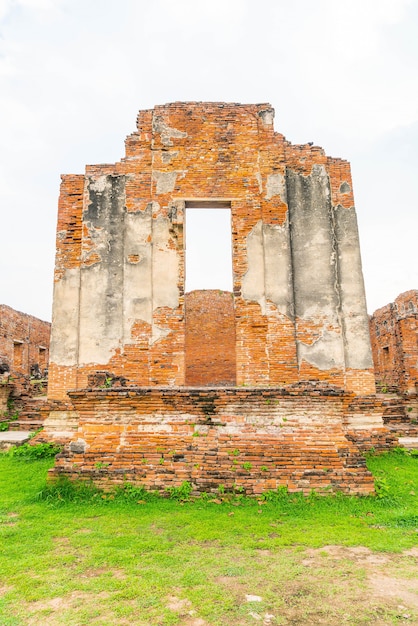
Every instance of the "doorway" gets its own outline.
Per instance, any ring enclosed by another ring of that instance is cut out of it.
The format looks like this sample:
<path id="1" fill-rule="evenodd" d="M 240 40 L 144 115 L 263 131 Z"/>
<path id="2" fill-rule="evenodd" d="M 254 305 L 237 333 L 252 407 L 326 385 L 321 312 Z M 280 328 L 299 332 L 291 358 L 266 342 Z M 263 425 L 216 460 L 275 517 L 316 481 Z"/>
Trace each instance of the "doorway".
<path id="1" fill-rule="evenodd" d="M 186 203 L 185 228 L 185 382 L 187 386 L 236 386 L 236 346 L 234 302 L 233 294 L 231 207 L 229 202 L 215 203 L 191 203 Z"/>

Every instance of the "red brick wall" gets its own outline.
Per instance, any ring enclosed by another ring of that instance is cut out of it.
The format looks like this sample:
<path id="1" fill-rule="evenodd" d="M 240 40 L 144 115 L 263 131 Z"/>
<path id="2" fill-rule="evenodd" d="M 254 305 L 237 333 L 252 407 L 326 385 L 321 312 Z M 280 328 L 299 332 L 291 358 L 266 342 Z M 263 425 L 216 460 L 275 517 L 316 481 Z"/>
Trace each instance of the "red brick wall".
<path id="1" fill-rule="evenodd" d="M 194 291 L 185 295 L 186 330 L 185 335 L 185 368 L 186 374 L 185 381 L 186 385 L 194 386 L 209 385 L 236 385 L 235 325 L 233 293 L 214 290 L 205 290 L 203 291 Z"/>
<path id="2" fill-rule="evenodd" d="M 21 375 L 29 376 L 31 366 L 38 364 L 42 371 L 48 366 L 49 354 L 50 330 L 51 324 L 32 316 L 15 310 L 5 305 L 0 305 L 0 363 L 9 364 L 11 376 L 17 376 Z"/>
<path id="3" fill-rule="evenodd" d="M 394 302 L 379 309 L 370 317 L 370 331 L 376 380 L 379 388 L 393 388 L 401 392 L 415 393 L 418 382 L 418 290 L 412 290 L 401 294 Z"/>

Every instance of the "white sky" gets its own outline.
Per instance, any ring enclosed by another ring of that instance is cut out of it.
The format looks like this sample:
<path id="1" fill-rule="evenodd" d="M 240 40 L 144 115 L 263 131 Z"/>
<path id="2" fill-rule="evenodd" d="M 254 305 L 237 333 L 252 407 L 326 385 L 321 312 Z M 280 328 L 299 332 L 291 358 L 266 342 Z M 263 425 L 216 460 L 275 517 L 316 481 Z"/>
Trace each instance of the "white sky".
<path id="1" fill-rule="evenodd" d="M 195 289 L 218 289 L 233 292 L 232 244 L 231 227 L 231 210 L 224 208 L 205 208 L 201 209 L 187 208 L 185 223 L 185 287 L 186 293 Z"/>
<path id="2" fill-rule="evenodd" d="M 86 163 L 117 162 L 124 154 L 124 137 L 135 130 L 136 111 L 173 101 L 270 102 L 276 110 L 275 129 L 293 143 L 315 142 L 330 155 L 351 161 L 369 313 L 394 299 L 400 292 L 417 287 L 418 187 L 418 0 L 0 0 L 0 302 L 45 319 L 50 319 L 57 205 L 61 173 L 83 173 Z"/>

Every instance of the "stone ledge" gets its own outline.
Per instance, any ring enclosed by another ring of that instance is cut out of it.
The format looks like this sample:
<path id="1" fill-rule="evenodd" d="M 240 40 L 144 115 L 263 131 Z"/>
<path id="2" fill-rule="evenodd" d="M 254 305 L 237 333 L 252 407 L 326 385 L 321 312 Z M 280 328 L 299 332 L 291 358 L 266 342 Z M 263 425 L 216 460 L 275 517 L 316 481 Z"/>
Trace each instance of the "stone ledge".
<path id="1" fill-rule="evenodd" d="M 9 449 L 13 446 L 17 446 L 27 442 L 30 438 L 30 432 L 26 431 L 6 431 L 4 432 L 0 432 L 0 449 L 5 450 Z"/>
<path id="2" fill-rule="evenodd" d="M 399 440 L 399 445 L 409 450 L 418 450 L 418 437 L 399 437 L 398 442 Z"/>

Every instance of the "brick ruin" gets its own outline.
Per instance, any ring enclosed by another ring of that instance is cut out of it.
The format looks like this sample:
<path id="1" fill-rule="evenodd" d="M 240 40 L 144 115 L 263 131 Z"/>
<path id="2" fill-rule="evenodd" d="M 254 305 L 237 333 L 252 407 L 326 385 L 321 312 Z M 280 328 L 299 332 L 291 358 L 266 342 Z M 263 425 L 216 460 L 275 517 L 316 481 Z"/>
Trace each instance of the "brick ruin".
<path id="1" fill-rule="evenodd" d="M 398 296 L 395 301 L 375 311 L 370 320 L 370 333 L 377 389 L 382 390 L 391 390 L 402 393 L 413 394 L 417 393 L 418 379 L 418 290 L 410 290 Z"/>
<path id="2" fill-rule="evenodd" d="M 33 396 L 46 395 L 51 324 L 35 317 L 15 310 L 5 305 L 0 305 L 0 378 L 1 382 L 0 393 L 0 421 L 8 421 L 11 413 L 15 413 L 17 409 L 22 410 L 27 408 L 31 405 Z M 12 405 L 7 403 L 8 399 L 12 400 Z M 16 420 L 15 427 L 20 425 Z"/>
<path id="3" fill-rule="evenodd" d="M 50 335 L 51 324 L 35 317 L 15 310 L 5 305 L 0 305 L 0 364 L 2 368 L 2 374 L 8 372 L 13 378 L 37 376 L 39 371 L 40 376 L 45 374 L 48 366 Z"/>
<path id="4" fill-rule="evenodd" d="M 370 333 L 377 389 L 386 396 L 384 403 L 386 409 L 384 413 L 385 419 L 400 438 L 400 442 L 407 444 L 405 437 L 418 437 L 418 290 L 410 290 L 398 296 L 395 301 L 375 311 L 370 320 Z"/>
<path id="5" fill-rule="evenodd" d="M 93 479 L 102 485 L 129 480 L 157 490 L 190 481 L 195 491 L 240 488 L 249 494 L 286 484 L 291 490 L 327 489 L 366 494 L 374 487 L 361 453 L 367 446 L 390 447 L 394 440 L 382 422 L 382 406 L 376 395 L 350 168 L 347 161 L 326 156 L 320 146 L 291 144 L 273 128 L 274 111 L 269 104 L 174 103 L 139 112 L 136 131 L 126 139 L 126 156 L 116 164 L 87 166 L 84 175 L 63 175 L 59 202 L 53 316 L 48 398 L 53 407 L 45 424 L 47 436 L 68 439 L 64 452 L 59 456 L 52 474 Z M 213 290 L 185 293 L 185 234 L 187 209 L 214 208 L 231 212 L 233 294 Z"/>

